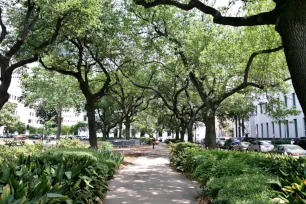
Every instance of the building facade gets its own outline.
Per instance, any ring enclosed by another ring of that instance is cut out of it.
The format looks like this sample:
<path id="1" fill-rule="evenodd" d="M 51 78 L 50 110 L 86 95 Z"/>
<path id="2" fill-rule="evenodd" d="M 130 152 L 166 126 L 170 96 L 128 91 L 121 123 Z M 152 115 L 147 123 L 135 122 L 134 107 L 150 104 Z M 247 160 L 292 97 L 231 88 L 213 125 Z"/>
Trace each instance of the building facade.
<path id="1" fill-rule="evenodd" d="M 291 87 L 290 92 L 285 95 L 280 95 L 279 97 L 285 104 L 289 108 L 294 107 L 301 112 L 297 115 L 293 116 L 288 116 L 285 120 L 281 121 L 275 121 L 270 117 L 266 114 L 265 107 L 270 104 L 259 102 L 255 102 L 256 110 L 252 117 L 250 117 L 248 126 L 250 135 L 248 136 L 255 138 L 267 138 L 271 139 L 276 138 L 301 138 L 306 136 L 306 124 L 305 117 L 302 111 L 302 109 L 292 86 Z"/>

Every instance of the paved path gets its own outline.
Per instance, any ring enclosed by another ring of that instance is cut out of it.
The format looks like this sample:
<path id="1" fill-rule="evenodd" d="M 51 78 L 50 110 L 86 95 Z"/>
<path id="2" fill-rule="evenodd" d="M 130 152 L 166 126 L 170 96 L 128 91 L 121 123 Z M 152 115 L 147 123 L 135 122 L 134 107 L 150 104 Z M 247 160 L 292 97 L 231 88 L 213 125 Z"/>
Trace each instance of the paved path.
<path id="1" fill-rule="evenodd" d="M 119 171 L 114 179 L 110 181 L 109 186 L 110 190 L 105 199 L 104 204 L 195 204 L 196 200 L 195 198 L 198 194 L 196 190 L 197 184 L 191 181 L 181 174 L 175 171 L 169 166 L 168 153 L 165 144 L 158 144 L 155 150 L 146 151 L 144 155 L 138 158 L 130 165 L 123 169 L 119 170 Z"/>

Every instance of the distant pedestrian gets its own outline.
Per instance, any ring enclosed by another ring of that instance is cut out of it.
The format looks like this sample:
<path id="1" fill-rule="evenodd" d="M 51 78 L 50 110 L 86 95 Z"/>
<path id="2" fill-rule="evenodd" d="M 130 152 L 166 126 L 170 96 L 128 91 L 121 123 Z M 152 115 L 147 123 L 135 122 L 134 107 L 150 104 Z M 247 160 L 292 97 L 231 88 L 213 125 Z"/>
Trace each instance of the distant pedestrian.
<path id="1" fill-rule="evenodd" d="M 294 144 L 294 140 L 292 139 L 290 143 L 291 143 L 292 146 Z"/>
<path id="2" fill-rule="evenodd" d="M 154 137 L 152 140 L 153 151 L 154 150 L 156 142 L 156 139 Z"/>

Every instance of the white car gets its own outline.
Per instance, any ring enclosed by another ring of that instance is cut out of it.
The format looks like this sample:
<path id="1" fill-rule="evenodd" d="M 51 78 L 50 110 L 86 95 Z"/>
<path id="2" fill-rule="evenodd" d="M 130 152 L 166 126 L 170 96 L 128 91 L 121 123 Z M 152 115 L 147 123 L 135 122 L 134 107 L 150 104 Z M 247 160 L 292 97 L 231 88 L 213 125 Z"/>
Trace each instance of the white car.
<path id="1" fill-rule="evenodd" d="M 87 136 L 79 136 L 78 138 L 81 140 L 88 140 L 90 138 Z"/>
<path id="2" fill-rule="evenodd" d="M 274 148 L 274 146 L 271 141 L 260 140 L 256 140 L 256 141 L 251 142 L 250 147 L 249 145 L 247 149 L 248 151 L 263 152 L 269 152 L 273 150 Z"/>

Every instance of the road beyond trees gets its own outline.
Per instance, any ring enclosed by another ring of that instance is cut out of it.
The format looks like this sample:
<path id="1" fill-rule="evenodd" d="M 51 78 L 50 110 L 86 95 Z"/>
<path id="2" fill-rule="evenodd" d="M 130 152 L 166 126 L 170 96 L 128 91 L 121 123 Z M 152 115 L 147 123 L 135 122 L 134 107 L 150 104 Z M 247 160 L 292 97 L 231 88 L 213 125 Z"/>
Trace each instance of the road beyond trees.
<path id="1" fill-rule="evenodd" d="M 114 179 L 109 182 L 109 191 L 105 199 L 104 204 L 196 204 L 197 188 L 197 183 L 190 180 L 180 173 L 175 171 L 169 164 L 168 153 L 167 148 L 165 144 L 161 144 L 156 146 L 155 150 L 149 150 L 144 153 L 144 155 L 138 158 L 130 165 L 118 172 Z"/>

